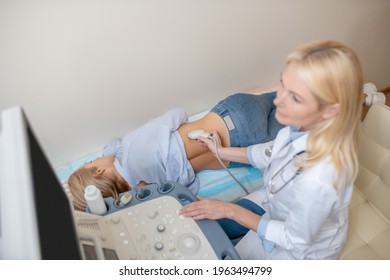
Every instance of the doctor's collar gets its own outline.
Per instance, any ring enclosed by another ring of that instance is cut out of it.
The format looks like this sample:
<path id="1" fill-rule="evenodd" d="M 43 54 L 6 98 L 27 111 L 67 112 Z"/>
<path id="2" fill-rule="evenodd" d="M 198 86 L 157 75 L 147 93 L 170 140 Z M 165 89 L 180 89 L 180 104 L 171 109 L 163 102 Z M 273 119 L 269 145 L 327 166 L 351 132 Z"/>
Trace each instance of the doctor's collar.
<path id="1" fill-rule="evenodd" d="M 300 137 L 308 133 L 306 132 L 308 131 L 300 131 L 300 128 L 302 127 L 294 126 L 290 126 L 290 141 L 294 141 Z"/>

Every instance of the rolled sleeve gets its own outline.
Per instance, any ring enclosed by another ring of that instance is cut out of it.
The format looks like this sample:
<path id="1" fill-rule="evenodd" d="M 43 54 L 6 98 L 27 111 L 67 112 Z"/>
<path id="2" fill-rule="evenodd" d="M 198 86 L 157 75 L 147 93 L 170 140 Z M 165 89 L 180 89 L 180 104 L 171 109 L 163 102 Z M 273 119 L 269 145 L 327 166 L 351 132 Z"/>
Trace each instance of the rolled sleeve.
<path id="1" fill-rule="evenodd" d="M 265 150 L 271 145 L 272 145 L 273 141 L 268 142 L 249 146 L 247 149 L 247 156 L 250 163 L 252 165 L 260 169 L 264 169 L 268 165 L 270 161 L 270 157 L 265 154 Z"/>
<path id="2" fill-rule="evenodd" d="M 253 166 L 255 166 L 255 163 L 252 156 L 252 152 L 253 146 L 249 146 L 247 149 L 247 157 L 249 161 L 249 163 Z"/>
<path id="3" fill-rule="evenodd" d="M 259 223 L 257 228 L 257 232 L 258 236 L 261 240 L 265 251 L 270 252 L 274 247 L 275 243 L 267 239 L 266 238 L 266 234 L 267 230 L 270 220 L 265 218 L 262 218 Z"/>

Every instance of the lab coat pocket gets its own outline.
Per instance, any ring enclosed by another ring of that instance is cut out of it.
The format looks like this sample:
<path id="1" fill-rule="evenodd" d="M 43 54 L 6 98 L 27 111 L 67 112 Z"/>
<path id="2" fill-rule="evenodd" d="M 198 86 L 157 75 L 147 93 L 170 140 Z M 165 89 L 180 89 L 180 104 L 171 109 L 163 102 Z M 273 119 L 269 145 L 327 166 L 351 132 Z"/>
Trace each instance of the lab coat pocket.
<path id="1" fill-rule="evenodd" d="M 344 235 L 344 227 L 340 225 L 335 225 L 335 226 L 327 228 L 321 230 L 317 237 L 318 241 L 317 244 L 323 248 L 337 248 L 343 245 L 345 240 Z"/>

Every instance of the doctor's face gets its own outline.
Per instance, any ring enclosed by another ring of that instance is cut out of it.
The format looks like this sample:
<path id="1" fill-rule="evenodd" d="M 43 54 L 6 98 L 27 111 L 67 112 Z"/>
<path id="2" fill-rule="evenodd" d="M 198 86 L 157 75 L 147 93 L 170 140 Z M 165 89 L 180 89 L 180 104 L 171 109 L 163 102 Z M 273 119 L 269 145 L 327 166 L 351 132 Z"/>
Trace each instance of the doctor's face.
<path id="1" fill-rule="evenodd" d="M 277 108 L 275 116 L 278 121 L 279 122 L 284 125 L 289 125 L 301 127 L 301 130 L 307 130 L 315 124 L 323 120 L 322 116 L 323 112 L 320 109 L 319 103 L 309 89 L 303 82 L 299 76 L 294 63 L 289 63 L 282 73 L 281 76 L 281 83 L 276 96 L 274 103 Z"/>

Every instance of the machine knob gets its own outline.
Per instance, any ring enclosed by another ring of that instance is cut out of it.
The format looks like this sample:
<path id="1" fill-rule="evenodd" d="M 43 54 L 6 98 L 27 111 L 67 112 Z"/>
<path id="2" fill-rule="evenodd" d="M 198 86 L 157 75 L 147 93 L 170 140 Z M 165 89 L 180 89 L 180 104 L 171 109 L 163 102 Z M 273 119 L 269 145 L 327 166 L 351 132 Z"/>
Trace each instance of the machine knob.
<path id="1" fill-rule="evenodd" d="M 155 244 L 155 249 L 159 251 L 163 249 L 164 246 L 162 242 L 158 242 L 156 243 Z"/>
<path id="2" fill-rule="evenodd" d="M 190 233 L 186 234 L 185 234 L 180 237 L 178 245 L 180 250 L 186 253 L 193 254 L 197 252 L 200 247 L 200 242 L 199 238 L 195 235 Z"/>
<path id="3" fill-rule="evenodd" d="M 162 232 L 165 231 L 166 227 L 165 229 L 165 225 L 161 224 L 157 225 L 157 230 L 158 232 Z"/>

